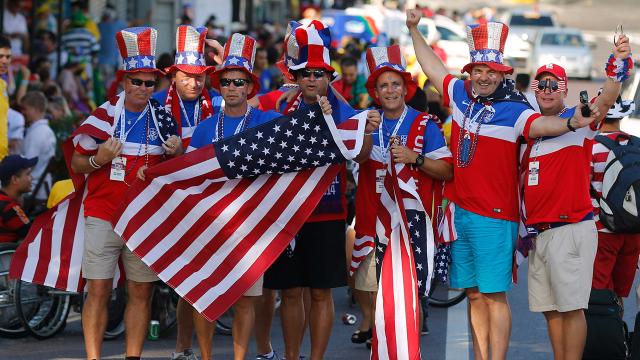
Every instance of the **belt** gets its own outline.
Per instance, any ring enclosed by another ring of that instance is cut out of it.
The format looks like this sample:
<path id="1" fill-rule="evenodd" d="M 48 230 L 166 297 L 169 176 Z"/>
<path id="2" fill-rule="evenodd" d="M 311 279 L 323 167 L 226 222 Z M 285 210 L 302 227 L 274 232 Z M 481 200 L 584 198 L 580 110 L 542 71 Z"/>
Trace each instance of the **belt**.
<path id="1" fill-rule="evenodd" d="M 533 233 L 538 234 L 551 229 L 560 227 L 566 225 L 572 224 L 578 222 L 546 222 L 544 223 L 539 223 L 527 226 L 527 233 Z M 593 214 L 589 213 L 583 218 L 579 222 L 593 220 Z"/>

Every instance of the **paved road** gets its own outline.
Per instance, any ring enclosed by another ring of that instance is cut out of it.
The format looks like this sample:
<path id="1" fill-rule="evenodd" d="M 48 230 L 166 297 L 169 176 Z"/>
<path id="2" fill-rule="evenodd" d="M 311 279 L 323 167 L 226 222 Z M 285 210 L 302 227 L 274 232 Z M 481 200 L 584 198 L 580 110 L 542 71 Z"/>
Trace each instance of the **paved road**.
<path id="1" fill-rule="evenodd" d="M 546 326 L 542 315 L 529 312 L 527 304 L 526 264 L 519 269 L 520 283 L 514 286 L 508 297 L 513 311 L 513 328 L 508 359 L 548 360 L 552 355 L 547 339 Z M 422 358 L 429 359 L 466 360 L 472 358 L 470 354 L 470 341 L 467 328 L 466 300 L 454 307 L 447 309 L 432 308 L 429 320 L 430 334 L 421 337 Z M 66 329 L 56 337 L 42 341 L 30 338 L 18 339 L 0 339 L 0 359 L 16 359 L 33 360 L 54 359 L 58 360 L 75 359 L 82 359 L 84 353 L 83 349 L 82 336 L 78 314 L 72 313 Z M 364 346 L 352 344 L 348 339 L 356 327 L 343 325 L 339 318 L 342 313 L 351 312 L 360 315 L 357 311 L 349 307 L 345 289 L 335 289 L 334 294 L 337 314 L 328 350 L 325 359 L 347 360 L 368 359 L 368 351 Z M 173 349 L 176 334 L 171 334 L 168 338 L 152 341 L 147 341 L 144 354 L 144 359 L 167 359 Z M 230 337 L 217 335 L 214 339 L 214 357 L 218 359 L 232 359 L 232 343 Z M 121 359 L 124 343 L 123 339 L 104 342 L 105 359 Z M 273 329 L 273 345 L 277 351 L 282 351 L 284 346 L 281 335 L 279 317 L 276 317 Z M 632 328 L 636 309 L 635 295 L 625 301 L 626 312 L 625 319 Z M 309 355 L 309 342 L 307 337 L 303 346 L 302 354 Z M 251 350 L 252 355 L 255 348 L 252 343 Z"/>

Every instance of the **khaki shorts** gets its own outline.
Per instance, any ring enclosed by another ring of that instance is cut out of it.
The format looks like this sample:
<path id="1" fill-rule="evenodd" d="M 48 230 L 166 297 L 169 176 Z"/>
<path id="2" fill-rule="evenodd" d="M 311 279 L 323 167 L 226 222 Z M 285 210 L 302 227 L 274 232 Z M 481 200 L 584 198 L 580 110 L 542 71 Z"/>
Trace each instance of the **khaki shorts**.
<path id="1" fill-rule="evenodd" d="M 252 287 L 247 290 L 243 295 L 244 296 L 248 296 L 252 297 L 261 296 L 262 294 L 264 276 L 263 274 L 252 286 Z"/>
<path id="2" fill-rule="evenodd" d="M 587 308 L 590 294 L 594 263 L 597 247 L 597 231 L 594 221 L 590 220 L 550 229 L 539 234 L 534 242 L 534 247 L 529 253 L 528 287 L 529 301 L 529 307 L 532 312 L 541 312 L 552 311 L 565 312 Z"/>
<path id="3" fill-rule="evenodd" d="M 143 261 L 130 251 L 123 241 L 121 237 L 114 232 L 111 223 L 95 217 L 87 217 L 85 220 L 85 239 L 82 266 L 83 277 L 87 279 L 110 279 L 114 278 L 118 260 L 121 256 L 127 279 L 138 282 L 153 282 L 158 280 L 157 276 Z"/>
<path id="4" fill-rule="evenodd" d="M 355 278 L 355 289 L 363 291 L 374 292 L 378 290 L 378 287 L 376 273 L 375 248 L 366 256 L 354 274 Z"/>

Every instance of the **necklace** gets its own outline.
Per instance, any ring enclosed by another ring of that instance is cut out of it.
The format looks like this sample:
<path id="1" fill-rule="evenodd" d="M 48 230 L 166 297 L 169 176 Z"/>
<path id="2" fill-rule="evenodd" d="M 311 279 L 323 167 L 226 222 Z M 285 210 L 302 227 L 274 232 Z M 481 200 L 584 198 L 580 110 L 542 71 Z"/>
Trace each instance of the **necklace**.
<path id="1" fill-rule="evenodd" d="M 221 109 L 218 117 L 218 121 L 216 125 L 216 137 L 214 138 L 214 142 L 220 140 L 224 138 L 224 124 L 225 114 L 224 109 Z M 245 130 L 251 118 L 253 108 L 251 106 L 247 106 L 247 110 L 243 118 L 238 125 L 234 131 L 234 135 L 240 132 Z"/>
<path id="2" fill-rule="evenodd" d="M 150 116 L 150 111 L 145 111 L 142 115 L 146 115 L 145 130 L 140 139 L 140 141 L 136 156 L 133 163 L 127 171 L 127 167 L 125 164 L 125 175 L 123 181 L 126 185 L 130 187 L 132 185 L 126 182 L 126 176 L 131 170 L 135 169 L 136 165 L 138 161 L 141 156 L 141 152 L 143 144 L 142 142 L 144 138 L 144 153 L 145 161 L 144 165 L 148 167 L 149 159 L 149 153 L 148 149 L 149 143 L 149 138 Z M 126 136 L 127 136 L 140 119 L 140 116 L 131 128 L 127 131 Z"/>
<path id="3" fill-rule="evenodd" d="M 382 149 L 383 162 L 386 164 L 387 154 L 389 147 L 390 143 L 385 142 L 384 139 L 382 130 L 384 126 L 386 133 L 387 137 L 391 138 L 395 137 L 403 122 L 408 112 L 407 106 L 405 104 L 403 111 L 394 128 L 390 133 L 385 125 L 385 117 L 383 112 L 382 116 L 382 120 L 380 123 L 378 130 L 378 137 L 379 145 Z"/>
<path id="4" fill-rule="evenodd" d="M 190 120 L 185 107 L 181 98 L 178 94 L 178 97 L 181 110 L 183 116 L 187 123 L 188 127 L 194 127 L 198 125 L 201 119 L 200 120 L 201 99 L 198 99 L 198 100 L 194 107 L 193 116 L 193 124 Z"/>
<path id="5" fill-rule="evenodd" d="M 489 102 L 485 103 L 483 108 L 476 114 L 477 123 L 472 142 L 471 137 L 471 113 L 475 104 L 475 100 L 469 102 L 464 114 L 462 126 L 460 127 L 458 141 L 458 150 L 456 159 L 458 167 L 463 168 L 469 166 L 474 156 L 478 140 L 481 127 L 484 123 L 488 123 L 493 118 L 495 111 Z M 467 125 L 467 120 L 469 121 Z"/>

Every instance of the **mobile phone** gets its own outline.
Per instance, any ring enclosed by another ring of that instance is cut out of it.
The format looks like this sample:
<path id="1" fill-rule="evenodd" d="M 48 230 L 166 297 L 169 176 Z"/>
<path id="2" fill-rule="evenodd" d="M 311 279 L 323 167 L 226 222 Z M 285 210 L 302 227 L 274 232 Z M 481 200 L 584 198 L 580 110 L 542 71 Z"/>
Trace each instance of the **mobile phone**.
<path id="1" fill-rule="evenodd" d="M 583 117 L 588 117 L 591 115 L 591 111 L 589 107 L 589 103 L 588 94 L 586 90 L 582 90 L 579 95 L 580 102 L 585 105 L 581 108 L 581 113 Z"/>

